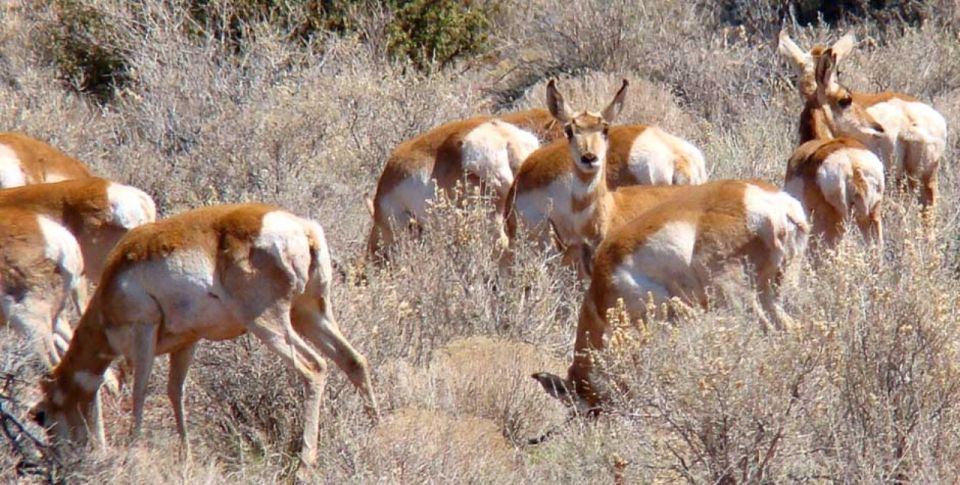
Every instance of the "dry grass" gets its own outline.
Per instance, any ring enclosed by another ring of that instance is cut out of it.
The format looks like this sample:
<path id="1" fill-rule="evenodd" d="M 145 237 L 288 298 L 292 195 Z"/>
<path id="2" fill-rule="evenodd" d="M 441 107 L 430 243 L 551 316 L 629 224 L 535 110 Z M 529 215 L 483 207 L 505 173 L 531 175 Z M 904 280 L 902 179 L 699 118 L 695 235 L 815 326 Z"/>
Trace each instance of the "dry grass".
<path id="1" fill-rule="evenodd" d="M 617 473 L 629 482 L 721 481 L 956 482 L 960 450 L 958 295 L 960 236 L 956 160 L 960 138 L 951 133 L 941 175 L 942 201 L 933 238 L 920 231 L 916 207 L 894 197 L 885 204 L 886 250 L 881 256 L 850 237 L 820 270 L 799 266 L 785 282 L 786 308 L 801 324 L 792 333 L 763 335 L 749 307 L 733 296 L 728 307 L 659 325 L 606 355 L 606 375 L 623 386 L 613 412 L 594 421 L 574 420 L 543 445 L 527 446 L 524 440 L 563 424 L 566 414 L 528 378 L 532 371 L 562 372 L 569 360 L 583 285 L 551 255 L 520 246 L 515 271 L 500 275 L 487 212 L 439 203 L 420 240 L 404 239 L 386 272 L 357 264 L 370 224 L 363 202 L 390 150 L 400 141 L 444 121 L 482 113 L 541 105 L 547 75 L 558 75 L 572 105 L 590 107 L 606 101 L 622 77 L 633 82 L 623 122 L 656 123 L 695 142 L 705 152 L 712 178 L 755 177 L 779 183 L 795 139 L 800 100 L 792 83 L 792 69 L 777 55 L 774 36 L 780 25 L 766 0 L 735 2 L 755 13 L 741 30 L 711 2 L 504 1 L 491 36 L 493 51 L 427 75 L 385 55 L 382 11 L 359 18 L 366 37 L 328 37 L 300 46 L 266 23 L 245 25 L 251 34 L 236 48 L 213 37 L 185 36 L 183 1 L 146 0 L 137 11 L 113 0 L 82 0 L 109 13 L 132 68 L 128 85 L 104 105 L 66 89 L 36 41 L 56 18 L 24 1 L 18 8 L 0 8 L 0 126 L 48 140 L 92 164 L 97 172 L 148 190 L 164 215 L 207 204 L 253 200 L 277 203 L 320 221 L 350 278 L 334 287 L 334 310 L 345 333 L 370 361 L 385 420 L 375 427 L 365 418 L 359 396 L 337 369 L 332 371 L 322 411 L 318 482 L 610 482 Z M 148 402 L 144 440 L 128 452 L 129 394 L 105 402 L 109 451 L 64 450 L 58 475 L 80 483 L 263 483 L 289 478 L 299 443 L 301 387 L 296 376 L 250 338 L 201 345 L 189 379 L 187 404 L 194 458 L 183 467 L 176 459 L 176 432 L 164 391 L 165 362 L 158 367 Z M 843 81 L 859 90 L 904 90 L 934 104 L 955 128 L 960 117 L 960 22 L 954 16 L 919 26 L 866 23 L 800 29 L 793 34 L 803 46 L 832 39 L 851 28 L 866 40 L 843 68 Z M 15 398 L 7 407 L 22 416 L 34 394 L 40 367 L 5 328 L 0 335 L 0 370 L 18 378 L 0 394 Z M 0 437 L 0 481 L 15 481 L 18 456 Z"/>

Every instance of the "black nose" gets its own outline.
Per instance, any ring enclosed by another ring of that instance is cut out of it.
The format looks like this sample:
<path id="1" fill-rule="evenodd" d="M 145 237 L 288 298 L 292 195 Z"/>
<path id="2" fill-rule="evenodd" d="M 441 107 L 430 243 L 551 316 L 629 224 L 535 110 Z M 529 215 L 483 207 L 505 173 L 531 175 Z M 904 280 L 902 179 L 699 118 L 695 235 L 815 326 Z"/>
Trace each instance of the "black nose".
<path id="1" fill-rule="evenodd" d="M 32 413 L 32 418 L 35 423 L 42 426 L 46 425 L 46 412 L 43 410 L 38 410 Z"/>
<path id="2" fill-rule="evenodd" d="M 586 153 L 588 154 L 583 154 L 581 158 L 582 163 L 587 164 L 585 165 L 590 165 L 596 162 L 597 161 L 597 157 L 596 155 L 591 153 Z"/>

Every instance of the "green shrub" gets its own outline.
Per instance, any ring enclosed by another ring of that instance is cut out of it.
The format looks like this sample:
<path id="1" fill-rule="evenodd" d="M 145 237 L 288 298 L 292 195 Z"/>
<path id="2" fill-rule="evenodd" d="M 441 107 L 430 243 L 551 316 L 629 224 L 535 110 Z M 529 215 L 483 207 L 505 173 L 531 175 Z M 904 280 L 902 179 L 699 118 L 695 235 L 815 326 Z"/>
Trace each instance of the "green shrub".
<path id="1" fill-rule="evenodd" d="M 101 101 L 106 101 L 111 97 L 115 87 L 119 87 L 130 80 L 128 64 L 117 27 L 101 4 L 87 0 L 49 0 L 43 7 L 50 8 L 55 18 L 41 42 L 41 47 L 57 65 L 62 79 L 78 91 L 92 95 Z"/>
<path id="2" fill-rule="evenodd" d="M 492 25 L 491 17 L 496 12 L 497 6 L 493 3 L 481 3 L 468 0 L 399 0 L 393 21 L 389 27 L 389 49 L 393 55 L 409 57 L 420 70 L 429 70 L 436 62 L 441 68 L 457 58 L 465 55 L 481 53 L 487 48 L 489 31 Z"/>

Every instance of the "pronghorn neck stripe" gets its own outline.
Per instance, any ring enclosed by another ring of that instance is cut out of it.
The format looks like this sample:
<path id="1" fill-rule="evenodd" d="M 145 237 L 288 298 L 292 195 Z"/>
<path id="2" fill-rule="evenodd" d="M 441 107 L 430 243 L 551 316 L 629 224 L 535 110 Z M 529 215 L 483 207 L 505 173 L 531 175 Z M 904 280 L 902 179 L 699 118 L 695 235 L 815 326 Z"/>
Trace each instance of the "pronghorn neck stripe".
<path id="1" fill-rule="evenodd" d="M 54 371 L 54 378 L 59 388 L 65 391 L 69 395 L 77 395 L 92 399 L 94 393 L 105 372 L 116 356 L 107 339 L 102 320 L 100 300 L 100 290 L 98 289 L 81 319 L 75 331 L 69 347 L 61 362 Z"/>

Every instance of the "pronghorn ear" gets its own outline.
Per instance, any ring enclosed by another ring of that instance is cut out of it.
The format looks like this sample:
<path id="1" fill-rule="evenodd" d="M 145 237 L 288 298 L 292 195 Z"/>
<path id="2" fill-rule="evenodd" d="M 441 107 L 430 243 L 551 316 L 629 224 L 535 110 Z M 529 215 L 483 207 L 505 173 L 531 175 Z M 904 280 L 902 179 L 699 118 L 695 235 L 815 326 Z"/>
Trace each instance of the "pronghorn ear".
<path id="1" fill-rule="evenodd" d="M 534 379 L 538 381 L 545 391 L 552 397 L 562 400 L 567 400 L 570 394 L 572 387 L 567 380 L 553 374 L 544 372 L 540 372 L 531 375 Z"/>
<path id="2" fill-rule="evenodd" d="M 833 88 L 836 83 L 836 67 L 837 59 L 836 55 L 831 48 L 826 50 L 820 57 L 817 65 L 816 76 L 817 88 L 818 92 L 825 92 Z"/>
<path id="3" fill-rule="evenodd" d="M 849 54 L 856 45 L 856 38 L 854 32 L 849 32 L 833 44 L 830 49 L 836 56 L 835 62 L 839 63 L 845 56 Z"/>
<path id="4" fill-rule="evenodd" d="M 547 103 L 550 113 L 558 120 L 563 123 L 568 123 L 573 117 L 572 111 L 566 103 L 556 86 L 556 81 L 552 79 L 548 82 L 547 89 Z"/>
<path id="5" fill-rule="evenodd" d="M 623 79 L 622 85 L 608 106 L 602 111 L 602 117 L 608 122 L 613 122 L 619 115 L 622 111 L 624 107 L 626 92 L 629 83 L 627 79 Z"/>
<path id="6" fill-rule="evenodd" d="M 782 54 L 791 59 L 791 60 L 798 68 L 803 69 L 809 64 L 813 62 L 813 58 L 809 53 L 802 50 L 790 37 L 785 30 L 780 30 L 778 48 Z"/>

